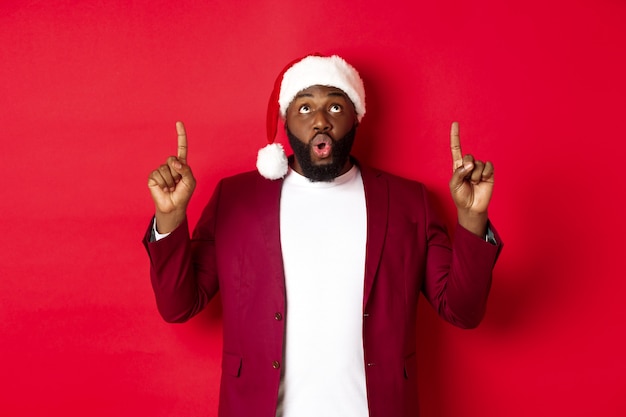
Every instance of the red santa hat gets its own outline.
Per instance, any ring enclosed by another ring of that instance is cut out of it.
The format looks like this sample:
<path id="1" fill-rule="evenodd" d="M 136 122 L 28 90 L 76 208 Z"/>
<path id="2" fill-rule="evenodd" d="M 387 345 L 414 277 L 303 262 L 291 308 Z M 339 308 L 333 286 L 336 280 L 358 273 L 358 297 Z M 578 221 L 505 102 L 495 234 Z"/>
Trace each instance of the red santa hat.
<path id="1" fill-rule="evenodd" d="M 259 150 L 257 160 L 257 169 L 263 177 L 273 180 L 283 178 L 288 172 L 287 158 L 282 145 L 274 142 L 277 131 L 278 116 L 284 119 L 288 107 L 298 93 L 306 88 L 316 85 L 320 85 L 338 88 L 343 91 L 354 104 L 357 117 L 359 123 L 365 114 L 365 94 L 363 82 L 356 69 L 339 56 L 335 55 L 331 56 L 309 55 L 304 58 L 296 60 L 287 65 L 277 78 L 270 98 L 267 115 L 267 135 L 268 145 Z"/>

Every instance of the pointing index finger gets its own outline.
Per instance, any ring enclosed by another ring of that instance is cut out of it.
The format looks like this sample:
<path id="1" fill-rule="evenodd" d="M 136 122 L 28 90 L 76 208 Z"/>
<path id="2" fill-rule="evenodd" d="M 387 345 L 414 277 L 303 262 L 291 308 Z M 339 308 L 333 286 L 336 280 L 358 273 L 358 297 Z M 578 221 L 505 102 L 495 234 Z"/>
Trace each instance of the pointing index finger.
<path id="1" fill-rule="evenodd" d="M 450 139 L 451 137 L 451 152 L 453 164 L 453 171 L 463 165 L 463 156 L 461 147 L 460 143 L 459 126 L 458 122 L 453 122 L 451 128 Z"/>
<path id="2" fill-rule="evenodd" d="M 187 138 L 185 128 L 182 122 L 178 121 L 176 124 L 177 137 L 178 145 L 178 150 L 177 154 L 178 158 L 182 163 L 187 164 L 187 149 L 188 151 L 187 142 Z"/>

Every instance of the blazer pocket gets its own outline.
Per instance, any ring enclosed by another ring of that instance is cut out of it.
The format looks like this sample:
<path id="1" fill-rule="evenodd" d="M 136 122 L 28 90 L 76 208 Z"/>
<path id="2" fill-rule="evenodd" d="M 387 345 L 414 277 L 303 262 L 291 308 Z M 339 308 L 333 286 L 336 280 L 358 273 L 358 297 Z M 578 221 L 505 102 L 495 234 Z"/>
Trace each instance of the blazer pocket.
<path id="1" fill-rule="evenodd" d="M 228 353 L 224 353 L 222 360 L 222 372 L 226 374 L 230 375 L 234 377 L 239 377 L 240 375 L 242 360 L 241 356 L 233 354 Z"/>
<path id="2" fill-rule="evenodd" d="M 412 353 L 404 358 L 404 375 L 405 379 L 413 379 L 416 377 L 417 369 L 417 362 L 416 353 Z"/>

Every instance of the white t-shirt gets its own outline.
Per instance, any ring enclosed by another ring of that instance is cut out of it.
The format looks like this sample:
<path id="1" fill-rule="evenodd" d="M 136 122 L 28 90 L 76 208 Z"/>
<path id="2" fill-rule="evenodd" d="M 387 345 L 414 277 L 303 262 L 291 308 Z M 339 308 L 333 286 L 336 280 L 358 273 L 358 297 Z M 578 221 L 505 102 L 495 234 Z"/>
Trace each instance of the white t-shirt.
<path id="1" fill-rule="evenodd" d="M 281 195 L 280 214 L 280 230 L 287 294 L 285 354 L 279 399 L 278 417 L 364 417 L 368 415 L 362 334 L 363 312 L 363 295 L 367 226 L 365 195 L 360 171 L 355 165 L 350 171 L 331 182 L 313 182 L 291 170 L 285 179 Z"/>

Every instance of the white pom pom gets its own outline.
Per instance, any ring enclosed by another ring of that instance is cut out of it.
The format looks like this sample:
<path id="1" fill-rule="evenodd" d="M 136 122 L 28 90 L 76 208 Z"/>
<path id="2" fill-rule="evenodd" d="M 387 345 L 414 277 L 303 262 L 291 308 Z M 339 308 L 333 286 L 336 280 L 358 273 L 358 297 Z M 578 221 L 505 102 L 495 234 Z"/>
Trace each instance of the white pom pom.
<path id="1" fill-rule="evenodd" d="M 282 145 L 277 143 L 267 145 L 258 152 L 257 162 L 256 166 L 260 174 L 267 179 L 274 180 L 284 177 L 288 171 L 288 161 Z"/>

